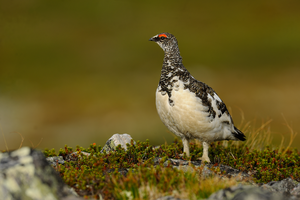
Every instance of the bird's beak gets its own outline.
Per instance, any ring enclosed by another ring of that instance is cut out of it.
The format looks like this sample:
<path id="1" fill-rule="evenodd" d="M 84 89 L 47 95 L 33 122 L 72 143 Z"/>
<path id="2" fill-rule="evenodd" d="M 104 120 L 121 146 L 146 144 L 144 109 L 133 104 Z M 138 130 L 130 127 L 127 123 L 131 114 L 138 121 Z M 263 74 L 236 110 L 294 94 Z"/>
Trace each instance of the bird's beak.
<path id="1" fill-rule="evenodd" d="M 152 38 L 150 38 L 149 41 L 156 41 Z"/>

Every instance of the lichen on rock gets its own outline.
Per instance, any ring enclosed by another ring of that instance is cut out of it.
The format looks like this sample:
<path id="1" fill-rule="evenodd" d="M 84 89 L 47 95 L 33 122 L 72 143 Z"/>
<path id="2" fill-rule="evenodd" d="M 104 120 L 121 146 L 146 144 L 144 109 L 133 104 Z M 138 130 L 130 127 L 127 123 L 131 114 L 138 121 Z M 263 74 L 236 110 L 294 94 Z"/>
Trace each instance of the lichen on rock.
<path id="1" fill-rule="evenodd" d="M 66 185 L 58 174 L 51 166 L 47 161 L 42 152 L 32 149 L 28 147 L 24 147 L 17 150 L 10 152 L 4 153 L 0 153 L 0 199 L 2 200 L 17 199 L 54 200 L 67 198 L 71 197 L 78 198 L 74 196 L 67 185 Z"/>

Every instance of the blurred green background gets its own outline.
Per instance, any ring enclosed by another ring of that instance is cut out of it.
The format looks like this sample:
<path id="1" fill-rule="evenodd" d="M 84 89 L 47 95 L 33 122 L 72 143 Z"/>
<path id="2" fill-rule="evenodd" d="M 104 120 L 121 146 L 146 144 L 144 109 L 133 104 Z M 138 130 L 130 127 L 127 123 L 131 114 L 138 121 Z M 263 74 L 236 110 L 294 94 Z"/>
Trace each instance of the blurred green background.
<path id="1" fill-rule="evenodd" d="M 136 140 L 144 141 L 149 138 L 151 144 L 156 145 L 173 141 L 173 136 L 161 122 L 156 112 L 155 103 L 155 91 L 159 80 L 163 57 L 163 51 L 155 43 L 147 41 L 151 37 L 163 31 L 172 33 L 177 37 L 185 67 L 198 79 L 213 87 L 230 109 L 237 127 L 242 122 L 241 112 L 245 113 L 245 121 L 252 121 L 251 126 L 260 125 L 262 121 L 273 119 L 270 127 L 274 138 L 274 144 L 279 144 L 282 136 L 289 140 L 289 130 L 284 124 L 282 113 L 296 133 L 300 130 L 300 105 L 300 1 L 259 0 L 243 1 L 168 1 L 124 1 L 118 0 L 60 1 L 54 0 L 48 1 L 26 0 L 28 1 L 0 0 L 0 123 L 1 127 L 0 150 L 6 149 L 5 139 L 9 149 L 19 148 L 23 136 L 23 146 L 37 146 L 41 149 L 46 148 L 60 148 L 67 144 L 74 147 L 78 145 L 86 147 L 93 142 L 102 145 L 115 133 L 128 133 Z M 300 146 L 299 134 L 293 143 L 294 147 Z"/>

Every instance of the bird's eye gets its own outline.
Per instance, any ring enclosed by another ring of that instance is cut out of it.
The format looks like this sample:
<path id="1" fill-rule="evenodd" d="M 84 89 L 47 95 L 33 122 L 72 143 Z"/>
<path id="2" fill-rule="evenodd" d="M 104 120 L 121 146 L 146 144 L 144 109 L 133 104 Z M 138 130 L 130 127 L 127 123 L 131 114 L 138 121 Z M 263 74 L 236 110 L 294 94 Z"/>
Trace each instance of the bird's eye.
<path id="1" fill-rule="evenodd" d="M 167 38 L 164 36 L 160 36 L 160 40 L 163 40 Z"/>

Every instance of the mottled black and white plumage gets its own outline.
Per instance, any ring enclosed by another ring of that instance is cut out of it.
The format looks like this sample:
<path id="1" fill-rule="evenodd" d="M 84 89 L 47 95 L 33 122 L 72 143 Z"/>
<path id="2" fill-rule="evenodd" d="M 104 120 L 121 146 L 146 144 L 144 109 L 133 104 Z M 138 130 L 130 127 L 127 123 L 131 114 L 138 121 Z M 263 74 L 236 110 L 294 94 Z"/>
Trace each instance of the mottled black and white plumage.
<path id="1" fill-rule="evenodd" d="M 171 131 L 182 139 L 184 151 L 188 157 L 189 155 L 189 143 L 190 139 L 197 139 L 203 142 L 203 152 L 202 161 L 210 162 L 208 155 L 208 149 L 211 142 L 223 140 L 245 140 L 245 135 L 233 125 L 233 121 L 226 107 L 226 106 L 213 89 L 204 83 L 197 80 L 191 75 L 183 65 L 176 38 L 171 33 L 161 33 L 149 39 L 156 42 L 165 52 L 161 75 L 158 87 L 156 91 L 156 105 L 158 113 L 162 121 L 168 128 Z"/>

